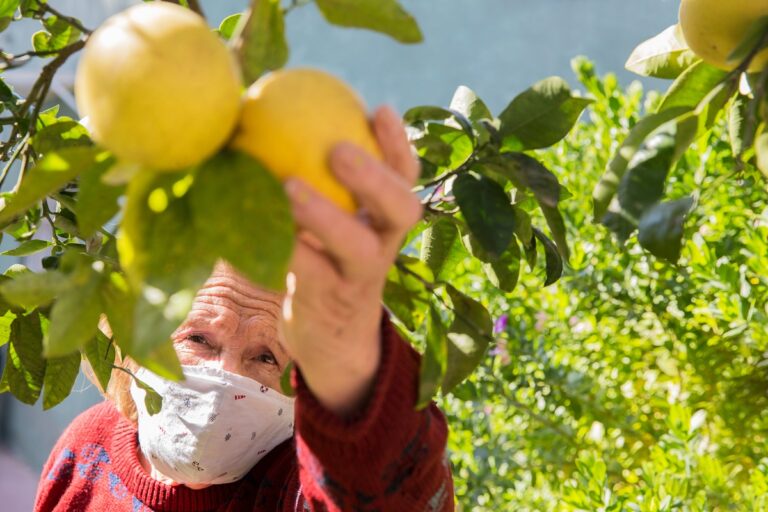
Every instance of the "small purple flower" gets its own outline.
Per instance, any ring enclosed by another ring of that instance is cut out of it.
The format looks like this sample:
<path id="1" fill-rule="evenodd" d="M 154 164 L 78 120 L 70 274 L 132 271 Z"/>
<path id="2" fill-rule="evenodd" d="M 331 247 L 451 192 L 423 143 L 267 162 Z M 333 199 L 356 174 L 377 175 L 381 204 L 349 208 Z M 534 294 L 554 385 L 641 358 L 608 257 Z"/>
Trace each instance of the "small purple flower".
<path id="1" fill-rule="evenodd" d="M 493 331 L 494 335 L 496 335 L 505 331 L 508 325 L 509 316 L 506 314 L 502 314 L 496 321 L 494 325 Z"/>

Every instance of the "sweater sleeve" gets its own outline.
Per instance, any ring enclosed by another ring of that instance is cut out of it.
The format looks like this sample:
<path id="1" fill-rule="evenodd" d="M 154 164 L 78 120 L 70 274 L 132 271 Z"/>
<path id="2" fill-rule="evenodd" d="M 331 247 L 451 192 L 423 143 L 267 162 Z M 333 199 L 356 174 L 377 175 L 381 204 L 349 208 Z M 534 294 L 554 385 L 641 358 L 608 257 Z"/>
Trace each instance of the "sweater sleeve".
<path id="1" fill-rule="evenodd" d="M 313 511 L 382 510 L 405 510 L 419 512 L 441 512 L 454 510 L 452 477 L 446 455 L 447 425 L 444 417 L 434 403 L 420 411 L 415 410 L 420 359 L 418 354 L 399 336 L 386 318 L 382 326 L 382 356 L 372 395 L 363 410 L 352 418 L 342 418 L 323 407 L 312 395 L 298 370 L 294 375 L 296 391 L 296 440 L 301 486 L 306 505 Z"/>

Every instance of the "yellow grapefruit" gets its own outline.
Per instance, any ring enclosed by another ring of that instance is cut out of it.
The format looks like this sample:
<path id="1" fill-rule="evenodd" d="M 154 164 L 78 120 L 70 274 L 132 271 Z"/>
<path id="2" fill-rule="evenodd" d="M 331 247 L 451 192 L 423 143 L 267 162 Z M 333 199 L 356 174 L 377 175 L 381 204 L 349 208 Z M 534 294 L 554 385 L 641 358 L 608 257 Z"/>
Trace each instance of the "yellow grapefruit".
<path id="1" fill-rule="evenodd" d="M 239 68 L 226 46 L 198 14 L 180 6 L 164 2 L 150 2 L 132 7 L 110 18 L 89 38 L 76 73 L 75 92 L 80 116 L 88 116 L 93 138 L 114 153 L 120 159 L 158 170 L 173 170 L 193 165 L 210 156 L 225 144 L 235 125 L 239 114 L 241 87 Z"/>
<path id="2" fill-rule="evenodd" d="M 329 166 L 329 153 L 334 146 L 343 141 L 354 143 L 375 156 L 381 158 L 377 143 L 370 129 L 365 107 L 358 95 L 343 81 L 323 71 L 305 68 L 276 71 L 258 80 L 248 89 L 243 103 L 241 117 L 232 142 L 232 146 L 256 158 L 281 180 L 298 177 L 341 208 L 350 212 L 355 210 L 355 203 L 348 191 L 336 180 Z"/>
<path id="3" fill-rule="evenodd" d="M 745 36 L 751 24 L 764 16 L 768 16 L 768 0 L 681 0 L 679 15 L 681 28 L 685 39 L 692 51 L 706 62 L 723 69 L 733 69 L 738 63 L 728 61 L 728 56 L 734 51 Z M 757 54 L 751 64 L 749 70 L 756 71 L 764 68 L 768 61 L 768 48 Z"/>

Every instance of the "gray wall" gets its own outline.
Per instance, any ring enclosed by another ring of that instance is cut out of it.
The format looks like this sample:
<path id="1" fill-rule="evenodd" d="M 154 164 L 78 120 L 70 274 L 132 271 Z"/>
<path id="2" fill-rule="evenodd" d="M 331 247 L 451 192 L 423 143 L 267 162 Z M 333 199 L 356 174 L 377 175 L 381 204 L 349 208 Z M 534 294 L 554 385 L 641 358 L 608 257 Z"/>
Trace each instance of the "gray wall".
<path id="1" fill-rule="evenodd" d="M 502 109 L 511 98 L 532 83 L 549 75 L 559 74 L 573 84 L 569 61 L 573 56 L 584 54 L 595 60 L 600 71 L 618 71 L 621 81 L 628 83 L 634 77 L 623 71 L 623 65 L 633 46 L 676 22 L 677 0 L 403 0 L 403 4 L 420 20 L 426 42 L 415 46 L 403 46 L 383 36 L 358 30 L 339 29 L 325 24 L 313 4 L 290 13 L 287 21 L 291 55 L 290 65 L 310 65 L 322 67 L 342 76 L 357 88 L 370 104 L 389 103 L 401 110 L 417 104 L 447 104 L 456 86 L 463 84 L 475 89 L 494 111 Z M 43 413 L 39 407 L 27 407 L 0 395 L 0 426 L 4 426 L 7 443 L 35 469 L 39 468 L 59 434 L 77 413 L 98 399 L 98 394 L 80 377 L 74 394 L 56 409 Z M 109 13 L 136 2 L 125 0 L 50 0 L 54 6 L 80 17 L 87 26 L 95 26 Z M 30 23 L 0 35 L 0 47 L 7 51 L 24 51 L 37 24 Z M 209 0 L 202 3 L 212 24 L 246 4 L 244 0 Z M 13 78 L 22 90 L 36 72 L 23 67 Z M 74 63 L 63 72 L 62 85 L 67 85 L 74 69 Z"/>

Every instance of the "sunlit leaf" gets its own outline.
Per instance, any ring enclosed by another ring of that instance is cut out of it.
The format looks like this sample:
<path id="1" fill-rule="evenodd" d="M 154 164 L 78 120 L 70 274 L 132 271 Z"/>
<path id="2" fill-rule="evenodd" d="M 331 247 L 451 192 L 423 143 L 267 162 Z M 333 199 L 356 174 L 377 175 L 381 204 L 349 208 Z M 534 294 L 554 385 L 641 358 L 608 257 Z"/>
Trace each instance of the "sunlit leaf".
<path id="1" fill-rule="evenodd" d="M 626 69 L 640 75 L 666 79 L 675 79 L 696 61 L 697 57 L 688 47 L 684 39 L 679 25 L 672 25 L 656 36 L 643 42 L 635 48 L 625 64 Z"/>
<path id="2" fill-rule="evenodd" d="M 386 34 L 403 43 L 416 43 L 422 41 L 422 34 L 416 21 L 408 12 L 404 10 L 396 0 L 316 0 L 316 4 L 327 21 L 333 24 L 348 27 L 365 28 Z"/>
<path id="3" fill-rule="evenodd" d="M 75 352 L 67 356 L 52 358 L 47 360 L 45 375 L 43 385 L 43 409 L 47 410 L 59 404 L 70 394 L 80 370 L 80 365 L 81 357 L 79 352 Z"/>
<path id="4" fill-rule="evenodd" d="M 573 96 L 568 84 L 560 77 L 552 77 L 539 82 L 516 97 L 498 117 L 501 121 L 500 132 L 503 138 L 512 136 L 521 142 L 525 149 L 536 149 L 551 146 L 563 138 L 571 129 L 583 111 L 593 100 Z"/>

